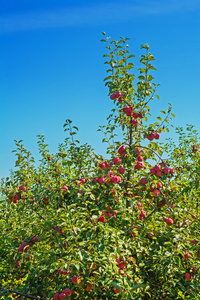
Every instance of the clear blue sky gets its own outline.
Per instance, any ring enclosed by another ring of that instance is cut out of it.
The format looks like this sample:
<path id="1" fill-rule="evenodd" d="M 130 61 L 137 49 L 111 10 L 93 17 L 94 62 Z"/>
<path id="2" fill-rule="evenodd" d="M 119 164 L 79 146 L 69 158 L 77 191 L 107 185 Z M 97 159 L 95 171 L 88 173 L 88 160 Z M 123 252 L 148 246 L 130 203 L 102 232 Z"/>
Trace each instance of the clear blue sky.
<path id="1" fill-rule="evenodd" d="M 103 31 L 114 40 L 121 36 L 131 38 L 129 50 L 137 56 L 134 61 L 136 68 L 139 67 L 138 61 L 141 54 L 140 45 L 146 43 L 150 44 L 150 50 L 156 59 L 155 64 L 157 70 L 155 74 L 155 82 L 161 84 L 158 93 L 161 99 L 152 103 L 153 114 L 168 108 L 167 102 L 171 102 L 176 118 L 172 120 L 174 126 L 185 126 L 185 124 L 194 124 L 200 133 L 200 98 L 199 94 L 200 82 L 200 61 L 199 57 L 200 41 L 200 0 L 103 0 L 68 1 L 64 0 L 1 0 L 0 13 L 0 39 L 1 43 L 0 52 L 0 99 L 1 103 L 0 132 L 1 141 L 0 156 L 0 177 L 9 176 L 9 170 L 14 168 L 15 157 L 11 151 L 15 148 L 14 139 L 18 140 L 22 139 L 26 148 L 38 159 L 36 134 L 44 134 L 52 152 L 56 152 L 58 143 L 62 142 L 66 136 L 63 130 L 64 121 L 68 118 L 72 119 L 74 125 L 79 127 L 79 138 L 82 143 L 89 143 L 95 148 L 96 152 L 103 154 L 105 150 L 105 146 L 101 144 L 102 134 L 97 132 L 99 125 L 104 125 L 112 107 L 112 103 L 108 96 L 108 90 L 103 81 L 106 74 L 103 55 L 106 51 L 104 43 L 100 43 Z"/>

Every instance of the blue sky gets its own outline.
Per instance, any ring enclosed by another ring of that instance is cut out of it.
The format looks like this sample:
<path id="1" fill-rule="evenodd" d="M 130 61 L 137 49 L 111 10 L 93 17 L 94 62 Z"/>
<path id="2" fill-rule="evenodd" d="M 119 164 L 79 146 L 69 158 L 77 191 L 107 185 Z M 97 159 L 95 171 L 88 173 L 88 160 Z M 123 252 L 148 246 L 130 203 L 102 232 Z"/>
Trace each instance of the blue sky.
<path id="1" fill-rule="evenodd" d="M 152 113 L 157 116 L 160 110 L 166 110 L 170 101 L 173 107 L 173 112 L 176 116 L 172 124 L 183 127 L 187 124 L 194 124 L 197 130 L 200 131 L 200 106 L 199 102 L 200 62 L 199 58 L 200 40 L 200 0 L 194 0 L 131 0 L 104 1 L 28 0 L 1 0 L 0 13 L 0 39 L 1 43 L 0 52 L 1 59 L 0 78 L 0 96 L 1 106 L 0 133 L 1 139 L 0 162 L 0 177 L 9 176 L 9 169 L 14 169 L 15 156 L 12 152 L 15 148 L 14 140 L 22 139 L 26 148 L 32 152 L 35 157 L 39 159 L 36 134 L 44 134 L 50 150 L 55 153 L 57 149 L 57 145 L 65 139 L 66 135 L 63 130 L 63 125 L 66 119 L 70 118 L 79 129 L 79 140 L 83 143 L 90 143 L 100 155 L 105 153 L 105 145 L 101 144 L 102 134 L 97 132 L 99 125 L 104 125 L 113 105 L 108 96 L 108 89 L 104 85 L 103 79 L 107 75 L 103 55 L 106 51 L 104 43 L 100 43 L 103 31 L 113 39 L 117 39 L 121 36 L 131 38 L 129 45 L 130 52 L 136 55 L 134 60 L 135 68 L 139 67 L 140 45 L 146 43 L 150 44 L 150 52 L 155 56 L 155 82 L 161 85 L 158 90 L 160 101 L 152 102 Z M 174 136 L 173 129 L 169 136 Z"/>

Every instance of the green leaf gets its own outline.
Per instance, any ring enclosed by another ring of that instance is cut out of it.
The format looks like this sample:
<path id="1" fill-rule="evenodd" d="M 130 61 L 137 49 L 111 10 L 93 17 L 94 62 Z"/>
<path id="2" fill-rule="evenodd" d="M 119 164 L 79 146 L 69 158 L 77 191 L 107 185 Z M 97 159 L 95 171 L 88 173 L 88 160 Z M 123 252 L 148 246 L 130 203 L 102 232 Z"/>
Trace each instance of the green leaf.
<path id="1" fill-rule="evenodd" d="M 172 112 L 171 115 L 172 117 L 176 117 L 175 116 Z"/>
<path id="2" fill-rule="evenodd" d="M 134 285 L 131 289 L 130 291 L 131 293 L 134 289 L 135 290 L 139 288 L 146 287 L 146 284 L 136 284 L 138 285 Z"/>
<path id="3" fill-rule="evenodd" d="M 161 121 L 162 121 L 162 118 L 161 117 L 157 117 L 158 120 Z"/>
<path id="4" fill-rule="evenodd" d="M 134 57 L 136 56 L 134 55 L 129 55 L 128 54 L 127 59 Z"/>
<path id="5" fill-rule="evenodd" d="M 119 286 L 117 282 L 113 281 L 110 283 L 116 288 L 122 292 L 122 290 L 120 286 Z"/>

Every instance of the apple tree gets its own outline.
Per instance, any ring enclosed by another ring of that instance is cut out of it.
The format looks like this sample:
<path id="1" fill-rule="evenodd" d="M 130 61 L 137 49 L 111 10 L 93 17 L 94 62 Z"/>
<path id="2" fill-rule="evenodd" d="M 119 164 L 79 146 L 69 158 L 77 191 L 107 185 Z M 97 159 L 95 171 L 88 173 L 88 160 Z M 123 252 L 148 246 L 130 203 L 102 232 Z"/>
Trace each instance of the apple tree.
<path id="1" fill-rule="evenodd" d="M 159 142 L 160 136 L 169 130 L 169 123 L 173 115 L 171 105 L 156 118 L 151 115 L 150 102 L 158 100 L 157 89 L 152 73 L 155 69 L 153 65 L 154 58 L 147 44 L 141 46 L 143 53 L 140 59 L 139 75 L 135 84 L 133 55 L 129 54 L 128 40 L 121 37 L 119 41 L 110 41 L 103 32 L 107 50 L 105 55 L 108 75 L 105 79 L 105 84 L 109 90 L 109 100 L 113 102 L 113 108 L 107 119 L 108 124 L 99 128 L 104 134 L 103 142 L 108 144 L 106 157 L 95 153 L 89 144 L 81 145 L 76 136 L 78 129 L 68 118 L 64 125 L 64 130 L 70 134 L 59 147 L 57 154 L 50 154 L 44 136 L 38 135 L 38 145 L 41 156 L 40 164 L 37 168 L 31 153 L 25 149 L 22 141 L 15 141 L 16 169 L 9 178 L 2 179 L 1 184 L 0 211 L 0 299 L 127 299 L 200 299 L 200 262 L 199 169 L 200 161 L 198 137 L 192 126 L 188 126 L 188 136 L 183 132 L 182 128 L 177 129 L 179 136 L 178 147 L 171 138 L 164 143 Z M 122 138 L 118 140 L 119 130 Z"/>

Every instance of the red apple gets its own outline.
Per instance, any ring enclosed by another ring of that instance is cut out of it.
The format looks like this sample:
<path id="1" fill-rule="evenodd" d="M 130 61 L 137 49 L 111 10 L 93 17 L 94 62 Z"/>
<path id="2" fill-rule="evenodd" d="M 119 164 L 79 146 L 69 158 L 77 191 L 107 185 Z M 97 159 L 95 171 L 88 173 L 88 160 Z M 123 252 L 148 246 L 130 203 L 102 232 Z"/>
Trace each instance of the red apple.
<path id="1" fill-rule="evenodd" d="M 22 246 L 23 248 L 29 244 L 25 241 L 23 243 L 22 241 Z"/>
<path id="2" fill-rule="evenodd" d="M 77 284 L 75 283 L 80 283 L 80 278 L 76 276 L 73 276 L 72 279 L 72 283 Z"/>
<path id="3" fill-rule="evenodd" d="M 116 95 L 117 98 L 122 98 L 123 96 L 124 95 L 120 92 L 117 92 Z"/>
<path id="4" fill-rule="evenodd" d="M 169 218 L 167 218 L 166 221 L 165 221 L 168 226 L 170 226 L 174 223 L 173 219 Z"/>
<path id="5" fill-rule="evenodd" d="M 156 172 L 154 168 L 150 169 L 150 171 L 152 174 L 156 174 L 154 173 Z"/>
<path id="6" fill-rule="evenodd" d="M 143 118 L 143 115 L 141 111 L 140 111 L 138 116 L 139 118 Z"/>
<path id="7" fill-rule="evenodd" d="M 105 168 L 106 164 L 105 166 L 105 162 L 103 162 L 99 164 L 100 169 Z"/>
<path id="8" fill-rule="evenodd" d="M 63 186 L 62 189 L 65 193 L 66 192 L 68 191 L 68 187 L 67 186 Z"/>
<path id="9" fill-rule="evenodd" d="M 59 293 L 59 299 L 62 300 L 66 297 L 66 294 L 65 293 L 61 293 L 60 295 Z"/>
<path id="10" fill-rule="evenodd" d="M 190 254 L 186 251 L 184 256 L 182 256 L 186 259 L 188 259 L 190 256 Z"/>
<path id="11" fill-rule="evenodd" d="M 132 124 L 135 126 L 133 127 L 137 127 L 139 122 L 137 119 L 134 119 L 132 122 Z"/>
<path id="12" fill-rule="evenodd" d="M 160 171 L 161 169 L 161 165 L 160 164 L 156 164 L 154 167 L 155 171 Z"/>
<path id="13" fill-rule="evenodd" d="M 162 186 L 162 183 L 161 182 L 157 182 L 157 187 L 159 190 Z"/>
<path id="14" fill-rule="evenodd" d="M 81 185 L 82 183 L 83 185 L 86 181 L 86 179 L 82 178 L 80 178 Z"/>
<path id="15" fill-rule="evenodd" d="M 140 181 L 140 182 L 142 185 L 146 185 L 148 182 L 146 178 L 144 176 Z"/>
<path id="16" fill-rule="evenodd" d="M 143 157 L 139 155 L 137 158 L 137 161 L 141 161 L 139 162 L 143 161 Z"/>
<path id="17" fill-rule="evenodd" d="M 119 157 L 115 157 L 113 160 L 113 161 L 115 164 L 119 164 L 121 162 Z"/>
<path id="18" fill-rule="evenodd" d="M 117 97 L 117 96 L 114 92 L 110 97 L 111 100 L 115 100 Z"/>
<path id="19" fill-rule="evenodd" d="M 64 292 L 66 295 L 67 296 L 71 296 L 72 292 L 72 290 L 71 290 L 68 288 L 64 290 Z"/>
<path id="20" fill-rule="evenodd" d="M 166 175 L 167 174 L 170 172 L 170 168 L 166 167 L 163 169 L 163 171 Z"/>
<path id="21" fill-rule="evenodd" d="M 185 273 L 185 278 L 186 280 L 190 280 L 191 278 L 191 277 L 190 273 Z"/>
<path id="22" fill-rule="evenodd" d="M 159 196 L 160 195 L 160 191 L 158 190 L 154 190 L 153 193 L 155 197 Z"/>
<path id="23" fill-rule="evenodd" d="M 99 217 L 98 220 L 100 222 L 104 223 L 106 219 L 103 215 Z"/>
<path id="24" fill-rule="evenodd" d="M 21 266 L 21 261 L 17 261 L 16 264 L 17 267 Z"/>
<path id="25" fill-rule="evenodd" d="M 113 288 L 114 292 L 117 294 L 121 293 L 120 292 L 120 290 L 116 288 Z"/>
<path id="26" fill-rule="evenodd" d="M 126 114 L 128 116 L 132 116 L 132 112 L 133 108 L 129 106 L 125 107 L 123 110 Z"/>
<path id="27" fill-rule="evenodd" d="M 92 284 L 88 284 L 86 289 L 87 291 L 91 291 L 92 289 Z"/>
<path id="28" fill-rule="evenodd" d="M 126 150 L 126 147 L 123 145 L 121 145 L 118 149 L 118 153 L 121 154 Z"/>
<path id="29" fill-rule="evenodd" d="M 159 177 L 163 174 L 162 173 L 161 171 L 157 171 L 155 175 Z"/>
<path id="30" fill-rule="evenodd" d="M 141 211 L 140 216 L 142 217 L 146 215 L 146 213 L 142 208 Z"/>
<path id="31" fill-rule="evenodd" d="M 160 134 L 156 133 L 154 133 L 154 137 L 157 141 L 160 137 Z"/>
<path id="32" fill-rule="evenodd" d="M 38 242 L 39 241 L 38 237 L 34 236 L 32 239 L 33 242 Z"/>
<path id="33" fill-rule="evenodd" d="M 99 183 L 101 184 L 105 183 L 105 178 L 104 177 L 100 177 L 98 180 Z"/>
<path id="34" fill-rule="evenodd" d="M 125 173 L 125 169 L 121 166 L 118 170 L 119 173 L 123 175 Z"/>

